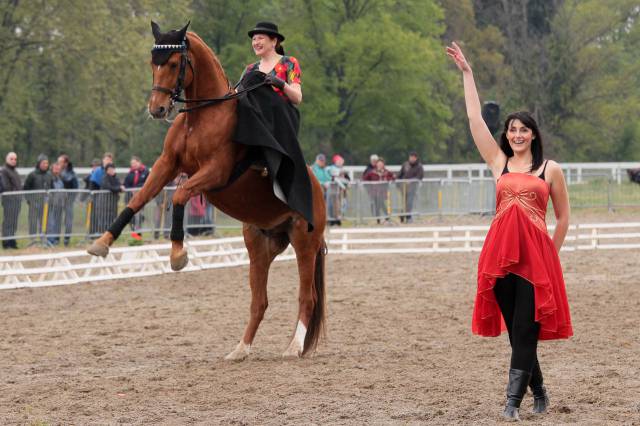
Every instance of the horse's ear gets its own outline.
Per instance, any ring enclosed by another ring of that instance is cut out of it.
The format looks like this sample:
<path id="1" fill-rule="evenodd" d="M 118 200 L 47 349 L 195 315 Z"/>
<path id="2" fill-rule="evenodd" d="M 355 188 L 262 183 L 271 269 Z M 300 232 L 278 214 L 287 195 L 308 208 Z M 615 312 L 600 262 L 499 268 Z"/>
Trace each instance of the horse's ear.
<path id="1" fill-rule="evenodd" d="M 154 38 L 156 41 L 160 38 L 161 34 L 161 31 L 159 25 L 153 21 L 151 21 L 151 25 L 152 31 Z"/>
<path id="2" fill-rule="evenodd" d="M 179 30 L 179 33 L 180 39 L 184 39 L 185 36 L 188 28 L 190 24 L 190 21 L 188 21 L 188 22 L 183 28 Z"/>

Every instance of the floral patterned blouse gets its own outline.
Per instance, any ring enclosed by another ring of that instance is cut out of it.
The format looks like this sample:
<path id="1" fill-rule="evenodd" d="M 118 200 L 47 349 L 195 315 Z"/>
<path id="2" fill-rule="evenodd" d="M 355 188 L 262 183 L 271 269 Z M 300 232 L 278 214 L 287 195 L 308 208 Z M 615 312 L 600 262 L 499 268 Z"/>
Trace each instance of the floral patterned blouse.
<path id="1" fill-rule="evenodd" d="M 290 84 L 301 84 L 301 71 L 299 63 L 295 57 L 289 56 L 282 56 L 281 58 L 270 73 Z M 260 61 L 248 65 L 241 76 L 251 71 L 259 70 Z M 273 87 L 274 91 L 287 100 L 289 100 L 285 93 L 280 89 Z"/>

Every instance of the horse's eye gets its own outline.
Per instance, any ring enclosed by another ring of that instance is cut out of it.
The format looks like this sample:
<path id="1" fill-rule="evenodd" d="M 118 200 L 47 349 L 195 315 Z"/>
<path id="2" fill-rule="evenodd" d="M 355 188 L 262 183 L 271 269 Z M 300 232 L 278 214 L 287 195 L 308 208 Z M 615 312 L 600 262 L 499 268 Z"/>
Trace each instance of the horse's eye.
<path id="1" fill-rule="evenodd" d="M 177 64 L 175 63 L 171 63 L 170 67 L 171 67 L 172 70 L 175 70 L 177 68 Z"/>

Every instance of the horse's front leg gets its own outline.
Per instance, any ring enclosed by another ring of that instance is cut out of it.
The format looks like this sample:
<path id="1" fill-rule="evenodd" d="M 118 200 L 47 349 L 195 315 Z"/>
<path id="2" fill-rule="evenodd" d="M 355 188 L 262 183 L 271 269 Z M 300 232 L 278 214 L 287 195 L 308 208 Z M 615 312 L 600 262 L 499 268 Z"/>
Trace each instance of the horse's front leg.
<path id="1" fill-rule="evenodd" d="M 154 197 L 175 177 L 176 171 L 176 166 L 169 156 L 162 154 L 154 164 L 150 174 L 142 188 L 132 197 L 127 206 L 120 214 L 107 230 L 97 239 L 92 244 L 87 250 L 89 254 L 105 257 L 108 253 L 111 245 L 119 236 L 124 228 L 132 219 L 135 214 L 148 202 Z"/>
<path id="2" fill-rule="evenodd" d="M 230 174 L 230 170 L 220 168 L 217 163 L 213 162 L 202 167 L 194 174 L 182 185 L 178 186 L 172 200 L 173 202 L 173 213 L 170 237 L 172 243 L 172 247 L 170 255 L 170 262 L 172 270 L 178 271 L 184 268 L 188 263 L 188 254 L 184 246 L 184 210 L 185 206 L 191 197 L 217 187 L 220 187 L 225 184 Z"/>

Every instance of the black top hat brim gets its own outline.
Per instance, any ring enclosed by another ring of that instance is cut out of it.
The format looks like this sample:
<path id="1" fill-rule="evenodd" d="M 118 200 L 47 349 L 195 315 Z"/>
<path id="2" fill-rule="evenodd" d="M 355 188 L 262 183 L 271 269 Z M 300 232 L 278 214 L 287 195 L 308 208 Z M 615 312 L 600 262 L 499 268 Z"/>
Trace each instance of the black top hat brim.
<path id="1" fill-rule="evenodd" d="M 278 32 L 273 30 L 273 29 L 262 27 L 256 27 L 248 32 L 248 36 L 251 38 L 256 34 L 265 34 L 267 35 L 274 36 L 280 40 L 280 42 L 284 41 L 285 39 L 284 35 L 283 35 Z"/>

